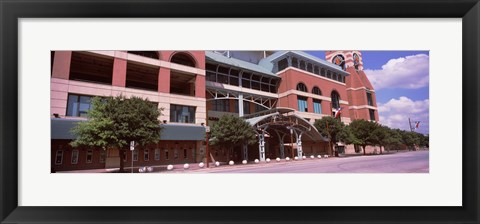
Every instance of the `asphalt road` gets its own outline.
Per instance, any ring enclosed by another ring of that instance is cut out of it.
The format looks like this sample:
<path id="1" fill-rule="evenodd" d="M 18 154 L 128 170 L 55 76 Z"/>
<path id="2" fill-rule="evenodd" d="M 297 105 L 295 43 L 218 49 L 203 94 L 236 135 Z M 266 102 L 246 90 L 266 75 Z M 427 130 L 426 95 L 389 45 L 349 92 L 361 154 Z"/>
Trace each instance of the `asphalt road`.
<path id="1" fill-rule="evenodd" d="M 301 161 L 285 161 L 277 162 L 273 159 L 270 163 L 252 164 L 244 165 L 240 164 L 232 166 L 227 165 L 219 167 L 197 170 L 192 172 L 209 173 L 429 173 L 429 151 L 412 151 L 393 154 L 376 155 L 368 156 L 358 156 L 337 158 L 315 159 L 308 158 Z"/>

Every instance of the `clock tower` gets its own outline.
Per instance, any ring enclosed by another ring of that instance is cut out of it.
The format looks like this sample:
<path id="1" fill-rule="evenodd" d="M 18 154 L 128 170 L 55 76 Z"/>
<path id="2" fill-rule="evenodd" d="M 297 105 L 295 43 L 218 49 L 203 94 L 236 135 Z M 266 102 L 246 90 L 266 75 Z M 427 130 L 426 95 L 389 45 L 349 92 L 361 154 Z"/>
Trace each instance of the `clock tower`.
<path id="1" fill-rule="evenodd" d="M 378 122 L 378 110 L 376 102 L 375 91 L 364 71 L 362 56 L 361 51 L 351 50 L 345 51 L 326 51 L 325 54 L 326 60 L 341 67 L 344 70 L 351 74 L 346 76 L 345 85 L 346 83 L 347 96 L 340 96 L 341 98 L 348 99 L 349 105 L 347 109 L 349 110 L 351 120 L 359 119 L 370 120 Z"/>

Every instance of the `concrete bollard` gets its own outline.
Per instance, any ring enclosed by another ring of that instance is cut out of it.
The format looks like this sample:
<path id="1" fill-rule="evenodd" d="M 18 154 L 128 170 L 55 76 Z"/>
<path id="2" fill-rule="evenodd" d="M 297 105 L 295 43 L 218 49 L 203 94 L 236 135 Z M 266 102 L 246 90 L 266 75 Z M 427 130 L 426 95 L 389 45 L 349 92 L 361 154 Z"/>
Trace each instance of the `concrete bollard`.
<path id="1" fill-rule="evenodd" d="M 173 170 L 173 165 L 168 165 L 167 168 L 167 170 Z"/>
<path id="2" fill-rule="evenodd" d="M 324 158 L 328 158 L 330 156 L 328 155 L 324 155 Z"/>
<path id="3" fill-rule="evenodd" d="M 189 169 L 189 164 L 187 163 L 185 164 L 184 165 L 184 169 Z"/>
<path id="4" fill-rule="evenodd" d="M 313 159 L 315 158 L 314 155 L 311 155 L 310 158 Z"/>
<path id="5" fill-rule="evenodd" d="M 216 168 L 217 167 L 221 165 L 220 164 L 217 160 L 215 163 Z"/>
<path id="6" fill-rule="evenodd" d="M 140 167 L 138 171 L 140 172 L 138 173 L 142 173 L 146 172 L 146 167 L 142 167 L 141 168 Z"/>
<path id="7" fill-rule="evenodd" d="M 231 161 L 230 160 L 229 165 L 234 165 L 234 161 Z"/>
<path id="8" fill-rule="evenodd" d="M 316 156 L 320 159 L 323 157 L 320 155 Z"/>
<path id="9" fill-rule="evenodd" d="M 253 161 L 258 164 L 260 162 L 258 161 L 260 160 L 256 159 Z"/>
<path id="10" fill-rule="evenodd" d="M 306 156 L 302 156 L 303 159 L 306 159 Z"/>
<path id="11" fill-rule="evenodd" d="M 267 157 L 266 162 L 269 163 L 270 161 L 269 157 L 268 159 Z"/>
<path id="12" fill-rule="evenodd" d="M 153 167 L 147 167 L 147 171 L 150 172 L 154 171 L 153 170 Z"/>
<path id="13" fill-rule="evenodd" d="M 294 160 L 298 160 L 299 159 L 297 155 L 296 157 L 295 155 Z"/>
<path id="14" fill-rule="evenodd" d="M 288 157 L 286 157 L 285 160 L 288 161 L 291 159 Z"/>
<path id="15" fill-rule="evenodd" d="M 282 161 L 281 160 L 281 159 L 277 157 L 276 160 L 278 162 Z"/>
<path id="16" fill-rule="evenodd" d="M 200 162 L 199 165 L 200 168 L 202 168 L 206 165 L 202 162 Z"/>
<path id="17" fill-rule="evenodd" d="M 243 160 L 242 163 L 243 164 L 247 164 L 248 163 L 247 160 Z"/>

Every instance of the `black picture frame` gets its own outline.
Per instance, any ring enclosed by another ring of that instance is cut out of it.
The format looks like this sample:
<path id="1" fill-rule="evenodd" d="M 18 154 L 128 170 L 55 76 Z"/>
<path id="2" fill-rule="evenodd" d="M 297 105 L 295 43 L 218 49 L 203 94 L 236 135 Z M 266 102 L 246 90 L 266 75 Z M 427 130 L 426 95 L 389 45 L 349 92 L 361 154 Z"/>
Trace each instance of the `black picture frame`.
<path id="1" fill-rule="evenodd" d="M 244 223 L 480 223 L 479 212 L 479 169 L 480 159 L 478 151 L 479 126 L 478 113 L 479 100 L 480 30 L 480 5 L 478 0 L 416 0 L 412 1 L 390 0 L 299 0 L 295 1 L 267 0 L 254 1 L 250 0 L 239 1 L 219 0 L 163 0 L 125 1 L 55 0 L 0 0 L 1 30 L 0 91 L 0 217 L 1 223 Z M 462 91 L 463 99 L 462 144 L 463 156 L 462 191 L 463 206 L 459 207 L 30 207 L 18 206 L 18 156 L 17 152 L 18 144 L 18 78 L 17 74 L 18 56 L 18 18 L 69 18 L 88 17 L 92 18 L 210 17 L 220 18 L 224 17 L 291 18 L 297 17 L 394 18 L 462 18 L 462 58 Z"/>

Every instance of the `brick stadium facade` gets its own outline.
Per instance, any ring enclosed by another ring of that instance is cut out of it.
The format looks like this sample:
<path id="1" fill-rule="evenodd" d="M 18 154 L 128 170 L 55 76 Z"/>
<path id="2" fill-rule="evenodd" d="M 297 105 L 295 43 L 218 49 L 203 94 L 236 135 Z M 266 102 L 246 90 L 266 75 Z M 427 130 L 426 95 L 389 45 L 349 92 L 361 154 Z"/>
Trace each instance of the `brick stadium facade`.
<path id="1" fill-rule="evenodd" d="M 378 121 L 375 92 L 364 73 L 361 51 L 326 51 L 326 61 L 300 51 L 182 51 L 54 51 L 51 55 L 51 161 L 52 171 L 113 168 L 123 159 L 127 168 L 133 162 L 133 167 L 199 162 L 205 159 L 204 124 L 212 125 L 221 115 L 230 114 L 243 117 L 260 130 L 263 121 L 272 118 L 269 114 L 283 113 L 284 117 L 302 124 L 306 130 L 296 129 L 295 141 L 291 142 L 285 128 L 263 129 L 259 135 L 259 146 L 244 146 L 229 152 L 223 148 L 211 147 L 211 157 L 217 161 L 226 161 L 228 155 L 235 160 L 262 158 L 284 157 L 293 151 L 298 155 L 332 154 L 328 149 L 326 141 L 312 126 L 314 121 L 324 116 L 333 116 L 338 108 L 342 108 L 341 120 L 347 124 L 356 119 L 362 119 Z M 160 120 L 164 128 L 159 144 L 140 147 L 122 159 L 116 149 L 72 148 L 68 143 L 75 138 L 69 131 L 76 123 L 84 121 L 93 96 L 115 96 L 120 94 L 147 98 L 164 110 Z M 338 145 L 339 152 L 349 152 L 354 148 Z"/>

